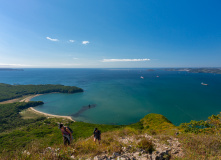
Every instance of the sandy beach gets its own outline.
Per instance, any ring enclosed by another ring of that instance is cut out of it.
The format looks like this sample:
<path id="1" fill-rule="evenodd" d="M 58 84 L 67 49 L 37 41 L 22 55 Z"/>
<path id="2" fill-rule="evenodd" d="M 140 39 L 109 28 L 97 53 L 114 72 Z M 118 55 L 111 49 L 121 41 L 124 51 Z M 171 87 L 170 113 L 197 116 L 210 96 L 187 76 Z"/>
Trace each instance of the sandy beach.
<path id="1" fill-rule="evenodd" d="M 71 116 L 62 116 L 50 114 L 35 110 L 33 107 L 30 107 L 29 110 L 36 113 L 49 117 L 62 118 L 68 119 L 75 122 L 75 120 L 73 120 Z M 28 102 L 33 98 L 41 95 L 43 94 L 35 94 L 37 95 L 32 95 L 25 98 L 19 101 L 22 102 Z"/>
<path id="2" fill-rule="evenodd" d="M 36 94 L 34 95 L 30 95 L 22 99 L 20 98 L 16 98 L 14 99 L 1 102 L 0 103 L 0 104 L 4 104 L 18 102 L 28 102 L 33 98 L 44 94 Z M 50 114 L 35 110 L 33 107 L 30 107 L 29 110 L 35 113 L 43 115 L 48 117 L 63 118 L 68 119 L 75 122 L 75 120 L 73 120 L 71 116 L 62 116 Z"/>
<path id="3" fill-rule="evenodd" d="M 36 110 L 32 107 L 31 107 L 28 109 L 36 113 L 49 117 L 59 118 L 63 118 L 68 119 L 75 122 L 76 121 L 71 118 L 73 117 L 68 116 L 62 116 L 49 114 L 39 111 Z"/>

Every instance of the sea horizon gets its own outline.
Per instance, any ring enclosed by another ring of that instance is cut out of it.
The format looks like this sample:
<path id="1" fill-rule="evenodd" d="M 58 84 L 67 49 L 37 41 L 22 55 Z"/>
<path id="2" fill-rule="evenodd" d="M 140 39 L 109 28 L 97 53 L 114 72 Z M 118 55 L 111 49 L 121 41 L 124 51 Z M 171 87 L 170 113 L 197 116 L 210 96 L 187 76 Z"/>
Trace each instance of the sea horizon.
<path id="1" fill-rule="evenodd" d="M 188 66 L 188 67 L 186 66 L 182 67 L 178 66 L 180 67 L 130 67 L 132 68 L 128 67 L 121 67 L 123 68 L 118 67 L 114 68 L 115 67 L 105 67 L 107 68 L 103 67 L 82 67 L 76 68 L 72 67 L 74 68 L 69 67 L 71 68 L 65 67 L 66 68 L 60 67 L 26 67 L 28 68 L 24 67 L 0 67 L 0 69 L 160 69 L 175 68 L 221 68 L 221 66 L 209 66 L 211 67 L 205 66 L 197 66 L 199 67 L 193 66 L 194 67 Z"/>

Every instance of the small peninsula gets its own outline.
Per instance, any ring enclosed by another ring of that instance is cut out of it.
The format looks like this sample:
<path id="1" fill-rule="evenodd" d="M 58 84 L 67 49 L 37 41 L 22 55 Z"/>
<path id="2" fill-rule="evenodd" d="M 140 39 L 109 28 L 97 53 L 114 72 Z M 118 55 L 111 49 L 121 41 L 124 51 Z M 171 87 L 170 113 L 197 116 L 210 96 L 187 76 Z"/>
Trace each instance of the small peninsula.
<path id="1" fill-rule="evenodd" d="M 83 92 L 83 89 L 73 86 L 55 85 L 50 84 L 40 85 L 12 85 L 8 84 L 0 83 L 0 102 L 9 100 L 22 97 L 22 96 L 36 94 L 41 94 L 57 92 L 62 93 L 72 93 Z"/>

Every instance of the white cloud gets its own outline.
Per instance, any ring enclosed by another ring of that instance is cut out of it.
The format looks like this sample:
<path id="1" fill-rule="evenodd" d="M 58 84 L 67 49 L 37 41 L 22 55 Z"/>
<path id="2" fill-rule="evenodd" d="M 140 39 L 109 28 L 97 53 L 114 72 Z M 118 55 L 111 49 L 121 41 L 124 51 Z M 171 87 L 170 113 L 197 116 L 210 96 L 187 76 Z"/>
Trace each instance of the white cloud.
<path id="1" fill-rule="evenodd" d="M 78 58 L 72 58 L 75 60 L 80 59 Z"/>
<path id="2" fill-rule="evenodd" d="M 82 41 L 82 45 L 83 43 L 85 45 L 91 43 L 88 41 Z"/>
<path id="3" fill-rule="evenodd" d="M 150 61 L 150 59 L 103 59 L 102 62 L 131 62 L 144 61 Z"/>
<path id="4" fill-rule="evenodd" d="M 76 41 L 74 40 L 69 40 L 69 42 L 74 43 Z"/>
<path id="5" fill-rule="evenodd" d="M 45 38 L 51 41 L 60 41 L 57 39 L 53 39 L 49 37 L 47 37 Z"/>

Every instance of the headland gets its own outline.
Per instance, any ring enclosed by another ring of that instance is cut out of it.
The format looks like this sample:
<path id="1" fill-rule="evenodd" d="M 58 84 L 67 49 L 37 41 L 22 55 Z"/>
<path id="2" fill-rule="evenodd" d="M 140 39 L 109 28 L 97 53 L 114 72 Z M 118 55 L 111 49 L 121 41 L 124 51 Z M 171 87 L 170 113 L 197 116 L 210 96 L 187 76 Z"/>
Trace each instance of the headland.
<path id="1" fill-rule="evenodd" d="M 221 74 L 221 68 L 168 68 L 163 70 L 168 71 L 184 71 L 192 73 L 210 73 L 217 74 Z"/>

